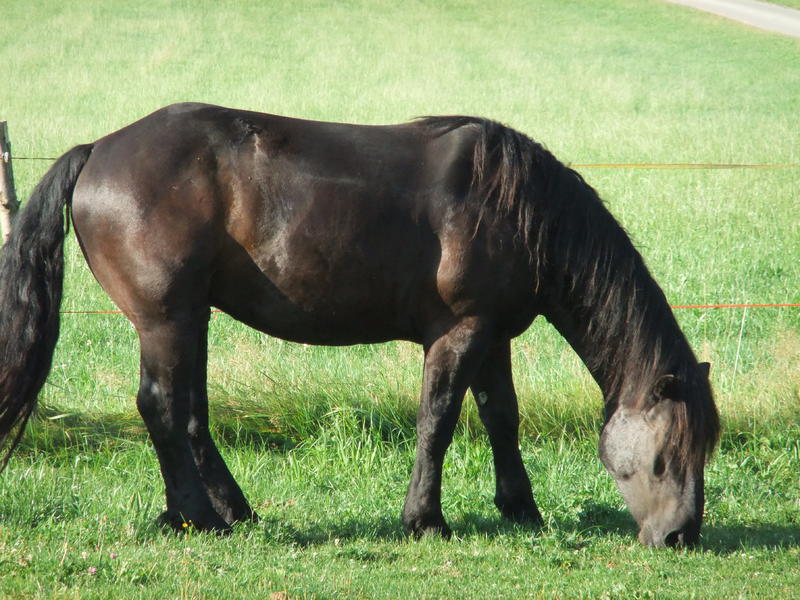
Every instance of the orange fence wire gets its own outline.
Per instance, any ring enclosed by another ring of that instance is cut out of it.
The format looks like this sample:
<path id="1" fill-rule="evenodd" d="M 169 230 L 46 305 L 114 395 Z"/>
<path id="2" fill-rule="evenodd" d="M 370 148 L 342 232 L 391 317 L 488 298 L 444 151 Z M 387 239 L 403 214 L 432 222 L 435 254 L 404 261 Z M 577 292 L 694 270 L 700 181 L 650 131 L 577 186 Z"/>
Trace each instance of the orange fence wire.
<path id="1" fill-rule="evenodd" d="M 800 168 L 800 164 L 784 163 L 749 164 L 750 163 L 572 163 L 568 166 L 575 168 L 625 169 L 708 169 L 712 170 L 727 169 L 791 169 Z"/>
<path id="2" fill-rule="evenodd" d="M 706 169 L 710 170 L 731 169 L 795 169 L 800 168 L 800 164 L 785 163 L 651 163 L 568 163 L 571 168 L 626 169 Z M 672 309 L 705 309 L 728 308 L 783 308 L 788 307 L 795 308 L 800 307 L 800 303 L 769 303 L 755 304 L 733 303 L 731 304 L 689 304 L 671 305 Z M 61 311 L 61 314 L 122 314 L 120 310 L 75 310 L 73 311 Z M 42 157 L 14 156 L 15 160 L 57 160 L 53 157 Z M 223 312 L 215 309 L 213 313 Z"/>
<path id="3" fill-rule="evenodd" d="M 732 304 L 697 304 L 671 305 L 671 309 L 705 309 L 728 308 L 800 308 L 800 303 L 773 303 L 755 304 L 736 303 Z M 59 312 L 62 314 L 122 314 L 122 310 L 64 310 Z M 224 313 L 220 309 L 212 309 L 212 313 Z"/>

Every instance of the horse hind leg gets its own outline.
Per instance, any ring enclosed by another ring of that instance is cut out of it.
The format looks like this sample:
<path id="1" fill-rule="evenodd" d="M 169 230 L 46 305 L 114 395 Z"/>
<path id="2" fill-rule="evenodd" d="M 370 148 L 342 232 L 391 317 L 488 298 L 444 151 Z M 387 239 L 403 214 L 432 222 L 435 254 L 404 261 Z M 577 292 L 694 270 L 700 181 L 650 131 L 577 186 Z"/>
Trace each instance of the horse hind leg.
<path id="1" fill-rule="evenodd" d="M 209 428 L 207 384 L 207 332 L 208 320 L 206 316 L 198 344 L 195 368 L 191 391 L 191 412 L 188 423 L 189 441 L 194 461 L 207 494 L 216 512 L 229 524 L 240 521 L 257 520 L 257 516 L 247 502 L 242 492 L 220 454 L 211 436 Z"/>
<path id="2" fill-rule="evenodd" d="M 510 351 L 510 342 L 506 341 L 496 347 L 487 355 L 471 385 L 481 419 L 487 431 L 492 449 L 496 478 L 495 504 L 503 516 L 516 522 L 542 525 L 543 520 L 534 500 L 529 479 L 524 466 L 518 444 L 519 415 L 517 397 L 513 386 Z"/>
<path id="3" fill-rule="evenodd" d="M 190 524 L 200 530 L 227 530 L 229 526 L 225 519 L 217 513 L 208 494 L 194 457 L 189 432 L 193 380 L 198 351 L 199 333 L 204 330 L 197 315 L 189 312 L 169 317 L 142 318 L 137 320 L 141 349 L 140 387 L 137 397 L 137 406 L 148 430 L 158 458 L 165 486 L 167 509 L 160 517 L 161 522 L 179 530 Z"/>

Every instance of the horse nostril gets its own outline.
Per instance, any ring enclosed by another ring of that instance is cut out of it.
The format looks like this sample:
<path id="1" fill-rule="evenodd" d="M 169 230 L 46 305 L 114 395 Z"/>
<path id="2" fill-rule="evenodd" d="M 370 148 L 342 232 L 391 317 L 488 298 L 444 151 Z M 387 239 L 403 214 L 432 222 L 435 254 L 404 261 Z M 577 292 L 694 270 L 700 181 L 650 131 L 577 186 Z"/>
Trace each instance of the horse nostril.
<path id="1" fill-rule="evenodd" d="M 665 546 L 670 547 L 682 547 L 684 544 L 684 535 L 682 531 L 675 530 L 671 532 L 666 536 L 664 540 Z"/>

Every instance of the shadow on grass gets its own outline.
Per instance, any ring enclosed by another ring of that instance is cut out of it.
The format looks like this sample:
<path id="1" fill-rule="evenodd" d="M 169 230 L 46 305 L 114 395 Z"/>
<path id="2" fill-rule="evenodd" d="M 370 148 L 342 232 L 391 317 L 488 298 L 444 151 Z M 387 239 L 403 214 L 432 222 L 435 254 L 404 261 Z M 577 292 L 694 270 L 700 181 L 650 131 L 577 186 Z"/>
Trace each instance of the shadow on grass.
<path id="1" fill-rule="evenodd" d="M 739 524 L 731 525 L 719 524 L 703 527 L 701 548 L 720 555 L 726 555 L 749 550 L 766 549 L 783 549 L 800 547 L 800 526 L 794 525 L 782 525 L 771 523 L 756 523 L 752 524 Z"/>
<path id="2" fill-rule="evenodd" d="M 350 543 L 359 541 L 396 543 L 405 541 L 413 544 L 418 540 L 406 533 L 398 516 L 373 519 L 352 518 L 339 521 L 310 524 L 305 527 L 298 527 L 277 517 L 262 519 L 257 525 L 247 526 L 256 528 L 274 543 L 288 546 L 309 547 L 331 544 Z M 527 539 L 541 534 L 554 535 L 560 543 L 572 547 L 578 547 L 586 544 L 587 530 L 574 523 L 555 522 L 551 528 L 530 524 L 518 524 L 500 516 L 492 517 L 474 513 L 466 513 L 449 521 L 453 531 L 453 543 L 474 538 L 491 538 L 505 536 L 521 536 Z M 589 537 L 608 535 L 610 530 L 595 526 Z M 635 538 L 636 531 L 631 527 L 624 531 Z"/>
<path id="3" fill-rule="evenodd" d="M 372 516 L 353 516 L 308 523 L 299 526 L 276 515 L 261 515 L 258 523 L 241 525 L 241 533 L 262 534 L 277 544 L 292 545 L 304 547 L 360 541 L 377 542 L 414 542 L 419 539 L 407 534 L 400 517 L 400 505 L 395 513 Z M 474 537 L 490 537 L 502 535 L 528 535 L 535 534 L 542 529 L 534 525 L 518 524 L 503 518 L 498 514 L 490 517 L 484 514 L 472 513 L 464 513 L 449 520 L 454 540 L 462 540 Z"/>
<path id="4" fill-rule="evenodd" d="M 585 504 L 577 522 L 564 523 L 564 527 L 572 529 L 576 532 L 592 531 L 604 534 L 615 534 L 623 536 L 636 536 L 638 532 L 635 522 L 629 513 L 609 504 L 591 502 Z"/>
<path id="5" fill-rule="evenodd" d="M 723 555 L 754 549 L 791 548 L 800 547 L 800 526 L 771 523 L 737 524 L 727 524 L 703 525 L 701 541 L 697 549 Z M 607 504 L 589 503 L 584 508 L 577 522 L 568 522 L 558 523 L 557 527 L 577 533 L 591 531 L 595 532 L 599 535 L 612 534 L 636 538 L 638 529 L 633 519 L 628 512 Z"/>
<path id="6" fill-rule="evenodd" d="M 738 524 L 727 525 L 723 523 L 712 525 L 703 525 L 702 536 L 698 549 L 722 555 L 753 549 L 787 548 L 800 547 L 800 526 L 770 523 Z M 595 530 L 598 534 L 609 533 L 636 538 L 638 529 L 633 519 L 628 512 L 607 504 L 589 503 L 584 508 L 577 523 L 563 523 L 563 527 L 578 531 Z"/>
<path id="7" fill-rule="evenodd" d="M 549 525 L 518 524 L 501 517 L 475 513 L 466 513 L 449 520 L 456 541 L 478 537 L 517 536 L 531 537 L 542 536 L 559 546 L 578 549 L 612 536 L 625 538 L 635 543 L 638 529 L 628 512 L 605 504 L 589 504 L 577 520 L 552 519 Z M 382 516 L 375 518 L 349 518 L 304 524 L 301 528 L 279 516 L 262 516 L 259 523 L 237 525 L 237 534 L 263 535 L 274 544 L 307 548 L 331 544 L 343 546 L 343 556 L 366 562 L 387 560 L 385 552 L 347 548 L 353 542 L 406 542 L 413 543 L 417 540 L 406 533 L 398 516 Z M 762 523 L 750 525 L 717 525 L 704 527 L 698 552 L 710 552 L 722 556 L 754 550 L 795 548 L 800 546 L 800 527 Z M 145 537 L 157 536 L 158 528 L 154 525 L 143 532 Z M 347 551 L 358 555 L 348 556 Z"/>
<path id="8" fill-rule="evenodd" d="M 251 526 L 262 530 L 265 535 L 276 543 L 304 547 L 309 547 L 333 543 L 338 545 L 339 541 L 367 540 L 372 541 L 398 542 L 407 539 L 399 518 L 382 517 L 375 519 L 362 519 L 352 518 L 339 520 L 335 523 L 327 522 L 309 524 L 305 527 L 301 528 L 275 517 L 262 518 L 258 524 Z"/>
<path id="9" fill-rule="evenodd" d="M 148 443 L 148 436 L 143 422 L 137 414 L 127 413 L 110 414 L 106 413 L 98 415 L 77 411 L 66 412 L 54 407 L 40 406 L 31 422 L 16 452 L 21 453 L 35 451 L 57 455 L 73 451 L 93 451 L 122 447 L 132 444 Z M 242 419 L 229 418 L 215 418 L 212 427 L 214 437 L 221 446 L 254 448 L 263 451 L 286 451 L 297 446 L 297 441 L 272 429 L 267 417 Z"/>
<path id="10" fill-rule="evenodd" d="M 303 528 L 299 528 L 278 518 L 263 519 L 256 527 L 263 528 L 264 534 L 276 543 L 304 547 L 363 540 L 371 542 L 414 542 L 418 539 L 406 533 L 399 516 L 373 519 L 350 518 L 332 523 L 328 522 L 309 525 Z M 450 521 L 454 540 L 462 540 L 474 537 L 492 537 L 502 535 L 536 534 L 541 528 L 536 526 L 516 524 L 501 517 L 490 518 L 469 513 Z"/>

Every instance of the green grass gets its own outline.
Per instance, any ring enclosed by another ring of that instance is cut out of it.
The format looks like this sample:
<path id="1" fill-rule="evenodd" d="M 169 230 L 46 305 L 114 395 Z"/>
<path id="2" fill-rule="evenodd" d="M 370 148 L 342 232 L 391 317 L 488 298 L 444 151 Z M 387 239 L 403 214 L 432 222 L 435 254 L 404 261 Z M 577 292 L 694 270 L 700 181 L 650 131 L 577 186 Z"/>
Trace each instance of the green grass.
<path id="1" fill-rule="evenodd" d="M 598 390 L 574 354 L 546 323 L 536 323 L 513 347 L 523 423 L 523 451 L 546 524 L 541 533 L 503 523 L 492 506 L 491 459 L 472 404 L 467 402 L 445 473 L 444 508 L 458 539 L 410 542 L 401 535 L 399 514 L 413 458 L 413 425 L 421 371 L 421 350 L 405 342 L 343 349 L 308 347 L 266 338 L 221 315 L 211 321 L 210 389 L 215 432 L 232 469 L 263 520 L 224 538 L 162 535 L 152 523 L 164 502 L 156 462 L 134 408 L 138 352 L 134 329 L 119 315 L 67 314 L 40 411 L 0 484 L 0 598 L 187 598 L 608 597 L 790 597 L 800 574 L 800 447 L 800 309 L 676 309 L 677 317 L 700 357 L 713 362 L 712 377 L 725 428 L 721 447 L 707 475 L 707 522 L 700 551 L 658 552 L 638 547 L 632 521 L 595 455 L 601 405 Z M 554 1 L 269 3 L 152 1 L 142 5 L 94 0 L 70 4 L 5 0 L 0 11 L 0 119 L 8 119 L 16 156 L 57 156 L 73 144 L 90 141 L 169 102 L 194 100 L 310 118 L 368 123 L 400 122 L 422 114 L 469 113 L 493 117 L 527 132 L 567 162 L 689 162 L 800 163 L 800 41 L 746 28 L 671 4 L 601 0 L 570 4 Z M 672 304 L 797 302 L 800 276 L 800 169 L 683 171 L 582 169 L 635 240 Z M 93 281 L 72 237 L 68 238 L 65 311 L 115 308 Z M 26 198 L 49 162 L 16 160 L 14 165 L 18 194 Z"/>
<path id="2" fill-rule="evenodd" d="M 547 525 L 539 532 L 501 522 L 491 505 L 492 487 L 489 449 L 485 443 L 460 436 L 447 456 L 445 507 L 458 538 L 448 542 L 432 539 L 415 542 L 403 538 L 397 519 L 412 459 L 408 441 L 388 443 L 356 425 L 353 413 L 344 410 L 325 419 L 322 433 L 295 449 L 265 451 L 262 446 L 238 439 L 223 450 L 261 515 L 260 524 L 241 526 L 228 538 L 194 534 L 180 537 L 159 533 L 151 518 L 163 501 L 151 450 L 126 440 L 73 444 L 70 448 L 17 457 L 4 476 L 0 507 L 4 520 L 0 535 L 0 568 L 7 574 L 1 585 L 6 596 L 165 598 L 265 598 L 285 591 L 290 598 L 508 597 L 712 598 L 757 597 L 766 589 L 775 597 L 790 597 L 798 574 L 798 441 L 753 439 L 722 454 L 709 469 L 707 489 L 709 506 L 702 550 L 690 552 L 654 551 L 638 546 L 634 527 L 609 478 L 602 474 L 591 444 L 550 440 L 524 444 L 523 450 Z"/>

